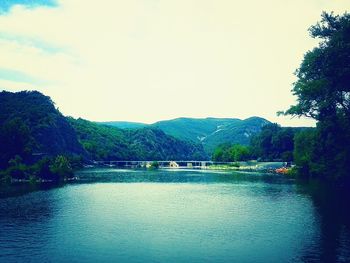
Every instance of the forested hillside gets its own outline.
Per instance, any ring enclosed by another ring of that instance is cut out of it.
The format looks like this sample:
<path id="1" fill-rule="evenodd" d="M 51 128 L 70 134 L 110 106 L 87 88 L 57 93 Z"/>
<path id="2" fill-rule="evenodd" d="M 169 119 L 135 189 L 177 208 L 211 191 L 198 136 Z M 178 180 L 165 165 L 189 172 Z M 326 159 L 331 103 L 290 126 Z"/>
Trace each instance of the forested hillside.
<path id="1" fill-rule="evenodd" d="M 191 159 L 200 160 L 208 158 L 200 144 L 182 141 L 166 134 L 162 131 L 154 128 L 144 128 L 133 130 L 125 130 L 97 124 L 81 119 L 65 118 L 58 110 L 50 98 L 36 91 L 26 91 L 15 93 L 3 91 L 0 95 L 0 167 L 5 168 L 9 166 L 9 161 L 16 158 L 17 162 L 22 161 L 27 164 L 31 164 L 43 158 L 54 158 L 59 155 L 81 157 L 84 161 L 93 160 L 187 160 Z"/>
<path id="2" fill-rule="evenodd" d="M 18 155 L 26 161 L 30 162 L 42 156 L 51 156 L 61 154 L 85 156 L 85 152 L 78 140 L 74 130 L 66 119 L 55 107 L 50 98 L 36 91 L 25 91 L 14 93 L 3 91 L 0 95 L 0 166 L 4 167 L 8 165 L 8 161 Z"/>
<path id="3" fill-rule="evenodd" d="M 262 127 L 270 122 L 265 119 L 258 117 L 252 117 L 244 120 L 233 118 L 176 118 L 176 119 L 160 121 L 149 125 L 140 123 L 126 122 L 106 122 L 102 123 L 113 127 L 135 129 L 143 126 L 146 127 L 153 127 L 161 130 L 170 135 L 182 140 L 191 141 L 197 143 L 201 143 L 208 154 L 211 155 L 216 147 L 222 144 L 231 143 L 235 144 L 248 145 L 250 142 L 252 136 L 260 132 Z"/>
<path id="4" fill-rule="evenodd" d="M 296 127 L 282 127 L 275 123 L 271 123 L 262 127 L 261 132 L 252 136 L 249 146 L 230 143 L 222 144 L 215 148 L 212 158 L 215 161 L 227 161 L 225 162 L 242 161 L 256 159 L 262 161 L 281 161 L 290 162 L 294 160 L 295 146 L 294 142 L 301 132 L 312 130 L 312 128 Z"/>
<path id="5" fill-rule="evenodd" d="M 208 158 L 201 145 L 180 140 L 166 134 L 161 130 L 149 127 L 138 129 L 129 129 L 125 130 L 110 126 L 97 124 L 86 120 L 69 118 L 69 121 L 76 131 L 80 141 L 86 151 L 88 152 L 90 159 L 97 160 L 204 160 Z"/>

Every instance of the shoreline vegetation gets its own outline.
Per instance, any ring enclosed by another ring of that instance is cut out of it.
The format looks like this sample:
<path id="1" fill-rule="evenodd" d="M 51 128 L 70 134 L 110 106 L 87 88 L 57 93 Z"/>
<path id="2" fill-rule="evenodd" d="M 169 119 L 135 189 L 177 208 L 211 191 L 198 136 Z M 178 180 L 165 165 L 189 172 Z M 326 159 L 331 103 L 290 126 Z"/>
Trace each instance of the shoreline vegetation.
<path id="1" fill-rule="evenodd" d="M 126 169 L 150 170 L 161 169 L 170 170 L 175 169 L 182 170 L 180 169 L 193 170 L 207 170 L 218 171 L 222 170 L 231 171 L 254 172 L 262 173 L 290 175 L 294 167 L 287 167 L 287 163 L 281 162 L 259 162 L 254 160 L 246 162 L 236 162 L 221 164 L 216 164 L 214 163 L 207 166 L 200 166 L 196 167 L 192 166 L 192 162 L 188 162 L 189 166 L 179 166 L 175 167 L 167 166 L 160 166 L 157 161 L 145 162 L 145 165 L 137 165 L 129 167 L 124 166 L 102 165 L 83 165 L 75 166 L 73 170 L 71 163 L 68 162 L 64 156 L 58 156 L 55 160 L 55 166 L 48 161 L 43 162 L 40 164 L 49 165 L 44 168 L 41 165 L 41 168 L 37 169 L 37 165 L 25 167 L 25 166 L 15 168 L 13 167 L 5 171 L 1 171 L 2 177 L 1 183 L 22 184 L 43 184 L 47 183 L 51 184 L 78 181 L 79 177 L 75 176 L 75 172 L 87 169 L 101 168 Z M 46 175 L 50 173 L 56 177 L 53 179 L 43 178 L 38 175 L 42 172 L 40 169 L 46 169 Z M 171 161 L 172 163 L 176 163 L 176 161 Z M 56 162 L 60 162 L 59 166 Z M 17 177 L 14 176 L 15 173 Z"/>
<path id="2" fill-rule="evenodd" d="M 210 164 L 203 166 L 194 166 L 193 163 L 200 163 L 199 161 L 191 162 L 190 161 L 184 166 L 180 166 L 174 161 L 170 161 L 170 163 L 175 163 L 177 166 L 164 166 L 160 165 L 157 161 L 149 162 L 143 162 L 143 164 L 137 164 L 130 166 L 106 165 L 87 165 L 83 168 L 104 168 L 127 169 L 144 169 L 148 170 L 161 169 L 170 170 L 174 169 L 183 170 L 183 169 L 190 170 L 221 170 L 234 171 L 257 172 L 261 173 L 282 174 L 291 174 L 291 171 L 295 169 L 295 166 L 285 162 L 259 162 L 255 160 L 250 160 L 252 161 L 239 162 L 221 163 L 217 163 L 209 161 L 203 161 Z"/>
<path id="3" fill-rule="evenodd" d="M 277 172 L 278 169 L 285 168 L 281 162 L 261 162 L 253 161 L 240 163 L 236 162 L 228 164 L 215 164 L 204 167 L 160 167 L 158 161 L 148 162 L 147 166 L 124 167 L 97 165 L 85 165 L 78 168 L 72 169 L 70 164 L 68 167 L 69 171 L 63 171 L 63 169 L 67 169 L 67 167 L 63 168 L 60 173 L 55 179 L 44 179 L 37 176 L 38 172 L 29 167 L 22 171 L 28 177 L 17 178 L 13 178 L 7 174 L 6 176 L 2 176 L 0 183 L 0 198 L 19 195 L 39 190 L 61 187 L 67 184 L 86 182 L 76 174 L 83 170 L 96 169 L 120 169 L 124 171 L 126 170 L 124 169 L 149 171 L 150 173 L 156 170 L 206 170 L 211 172 L 220 171 L 226 171 L 231 175 L 235 172 L 265 174 L 279 176 L 287 176 L 291 178 L 289 173 L 283 173 Z M 1 171 L 2 175 L 7 172 Z"/>
<path id="4" fill-rule="evenodd" d="M 286 167 L 284 162 L 259 162 L 255 161 L 241 162 L 234 162 L 226 164 L 214 164 L 204 167 L 189 167 L 185 166 L 179 167 L 161 167 L 157 161 L 153 161 L 144 166 L 127 167 L 104 165 L 84 165 L 71 169 L 71 164 L 69 167 L 69 173 L 65 172 L 55 179 L 45 179 L 38 177 L 35 175 L 29 175 L 28 171 L 34 171 L 30 168 L 26 172 L 28 179 L 12 178 L 9 176 L 3 177 L 0 181 L 0 198 L 16 196 L 40 190 L 47 190 L 64 186 L 68 184 L 86 183 L 86 179 L 79 177 L 79 172 L 92 169 L 120 169 L 121 171 L 125 171 L 125 169 L 146 171 L 150 173 L 154 172 L 156 170 L 162 171 L 163 170 L 183 170 L 192 171 L 204 170 L 210 172 L 224 172 L 231 176 L 235 175 L 239 177 L 243 174 L 247 174 L 263 176 L 272 176 L 278 178 L 286 178 L 295 180 L 298 183 L 305 183 L 305 179 L 300 181 L 294 167 Z"/>
<path id="5" fill-rule="evenodd" d="M 10 160 L 9 165 L 6 169 L 0 171 L 0 185 L 8 183 L 54 183 L 71 181 L 75 179 L 74 172 L 84 167 L 83 166 L 80 159 L 76 157 L 75 158 L 71 157 L 71 158 L 61 155 L 54 157 L 50 158 L 46 157 L 31 165 L 27 165 L 22 162 L 23 161 L 21 157 L 17 155 L 15 158 Z"/>

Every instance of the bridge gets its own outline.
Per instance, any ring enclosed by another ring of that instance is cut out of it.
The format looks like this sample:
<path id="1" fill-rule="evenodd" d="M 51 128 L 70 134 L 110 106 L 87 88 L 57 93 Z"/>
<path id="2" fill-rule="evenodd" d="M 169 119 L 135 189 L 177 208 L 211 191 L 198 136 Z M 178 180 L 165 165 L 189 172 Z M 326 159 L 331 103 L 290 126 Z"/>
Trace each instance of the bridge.
<path id="1" fill-rule="evenodd" d="M 120 160 L 118 161 L 93 161 L 93 165 L 97 166 L 101 166 L 125 168 L 146 168 L 151 167 L 153 163 L 158 163 L 159 167 L 162 168 L 197 168 L 204 169 L 209 166 L 215 164 L 231 164 L 229 163 L 219 162 L 205 161 L 184 161 L 182 160 L 174 161 L 129 161 L 131 160 L 126 161 L 122 161 Z"/>

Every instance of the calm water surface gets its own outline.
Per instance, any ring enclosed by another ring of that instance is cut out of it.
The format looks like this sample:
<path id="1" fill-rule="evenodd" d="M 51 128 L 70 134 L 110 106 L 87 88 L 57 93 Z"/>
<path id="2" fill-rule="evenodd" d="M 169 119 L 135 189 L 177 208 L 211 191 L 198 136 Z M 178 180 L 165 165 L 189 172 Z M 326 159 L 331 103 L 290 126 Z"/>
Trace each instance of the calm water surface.
<path id="1" fill-rule="evenodd" d="M 249 173 L 239 173 L 187 170 L 153 171 L 102 169 L 93 169 L 79 172 L 82 183 L 70 184 L 63 187 L 33 192 L 18 196 L 0 198 L 0 262 L 350 262 L 350 231 L 347 207 L 342 205 L 343 199 L 334 199 L 332 195 L 313 190 L 311 186 L 303 186 L 283 177 Z"/>

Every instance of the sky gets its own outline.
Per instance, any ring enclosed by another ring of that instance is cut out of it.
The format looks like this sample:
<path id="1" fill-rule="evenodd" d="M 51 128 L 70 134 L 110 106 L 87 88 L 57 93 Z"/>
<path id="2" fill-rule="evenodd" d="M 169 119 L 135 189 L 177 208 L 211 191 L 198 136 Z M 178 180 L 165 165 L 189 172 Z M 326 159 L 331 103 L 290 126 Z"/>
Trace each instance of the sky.
<path id="1" fill-rule="evenodd" d="M 247 118 L 253 116 L 260 116 L 284 126 L 313 126 L 315 121 L 304 118 L 278 117 L 275 112 L 288 109 L 296 100 L 291 91 L 293 82 L 297 81 L 293 73 L 299 66 L 305 53 L 317 45 L 318 41 L 309 37 L 308 28 L 320 20 L 321 11 L 333 11 L 338 15 L 350 10 L 350 0 L 248 0 L 244 1 L 230 0 L 101 0 L 97 1 L 75 0 L 0 0 L 0 90 L 14 91 L 27 90 L 37 90 L 51 97 L 63 114 L 95 121 L 114 121 L 123 120 L 150 123 L 161 120 L 182 117 L 220 117 Z"/>

